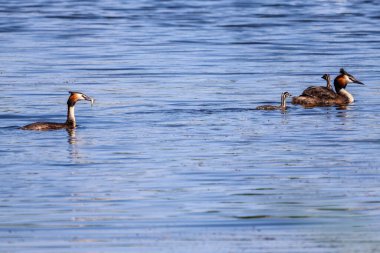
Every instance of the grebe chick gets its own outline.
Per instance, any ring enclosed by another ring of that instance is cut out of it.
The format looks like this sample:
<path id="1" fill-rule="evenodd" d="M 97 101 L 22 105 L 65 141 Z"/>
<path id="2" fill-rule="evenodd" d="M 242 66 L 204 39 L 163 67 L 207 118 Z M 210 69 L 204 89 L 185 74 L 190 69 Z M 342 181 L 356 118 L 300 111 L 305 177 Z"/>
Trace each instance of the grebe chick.
<path id="1" fill-rule="evenodd" d="M 336 94 L 332 89 L 330 81 L 330 75 L 328 74 L 324 74 L 321 78 L 326 80 L 327 84 L 325 88 L 325 86 L 311 86 L 304 90 L 302 94 L 300 99 L 304 99 L 304 97 L 313 97 L 328 99 L 334 99 L 336 96 Z M 293 103 L 299 97 L 294 97 L 292 103 Z"/>
<path id="2" fill-rule="evenodd" d="M 325 80 L 326 80 L 327 84 L 326 82 L 326 88 L 327 88 L 331 90 L 333 90 L 332 88 L 330 75 L 328 74 L 324 74 L 321 78 Z"/>
<path id="3" fill-rule="evenodd" d="M 257 110 L 276 110 L 280 109 L 282 110 L 286 110 L 286 101 L 287 97 L 293 96 L 288 92 L 283 92 L 281 95 L 281 105 L 277 106 L 271 105 L 264 105 L 256 107 Z"/>
<path id="4" fill-rule="evenodd" d="M 348 83 L 356 83 L 364 85 L 364 84 L 348 73 L 342 68 L 340 70 L 340 74 L 335 78 L 334 83 L 335 93 L 333 90 L 326 87 L 318 86 L 312 86 L 304 90 L 301 95 L 293 98 L 292 103 L 302 105 L 306 107 L 323 106 L 342 105 L 346 105 L 354 102 L 354 97 L 345 89 Z"/>
<path id="5" fill-rule="evenodd" d="M 36 122 L 31 124 L 26 125 L 20 128 L 20 129 L 25 130 L 36 130 L 43 131 L 48 130 L 69 129 L 74 129 L 76 126 L 76 122 L 74 113 L 74 109 L 76 102 L 82 100 L 91 101 L 91 105 L 93 104 L 94 100 L 94 99 L 80 92 L 77 92 L 69 91 L 70 95 L 67 102 L 67 119 L 65 123 L 40 122 Z"/>

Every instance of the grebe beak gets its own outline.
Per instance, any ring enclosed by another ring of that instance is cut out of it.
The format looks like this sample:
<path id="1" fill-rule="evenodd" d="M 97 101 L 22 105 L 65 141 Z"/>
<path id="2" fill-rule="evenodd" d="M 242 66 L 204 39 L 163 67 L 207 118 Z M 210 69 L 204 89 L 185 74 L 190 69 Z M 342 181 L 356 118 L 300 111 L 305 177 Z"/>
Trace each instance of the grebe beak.
<path id="1" fill-rule="evenodd" d="M 365 84 L 361 82 L 352 75 L 349 74 L 345 71 L 343 70 L 345 69 L 341 69 L 340 72 L 344 75 L 346 75 L 351 82 L 356 83 L 363 85 L 365 85 Z"/>
<path id="2" fill-rule="evenodd" d="M 86 101 L 90 101 L 91 102 L 91 106 L 93 106 L 95 99 L 84 94 L 83 93 L 83 97 Z"/>
<path id="3" fill-rule="evenodd" d="M 362 84 L 360 85 L 365 85 L 365 84 L 358 80 L 354 79 L 353 81 L 352 79 L 353 83 Z"/>
<path id="4" fill-rule="evenodd" d="M 351 75 L 347 76 L 349 77 L 349 79 L 351 82 L 363 85 L 365 85 L 365 84 L 358 80 L 354 77 Z"/>
<path id="5" fill-rule="evenodd" d="M 329 78 L 329 74 L 323 74 L 325 75 L 321 76 L 322 79 L 327 80 Z"/>

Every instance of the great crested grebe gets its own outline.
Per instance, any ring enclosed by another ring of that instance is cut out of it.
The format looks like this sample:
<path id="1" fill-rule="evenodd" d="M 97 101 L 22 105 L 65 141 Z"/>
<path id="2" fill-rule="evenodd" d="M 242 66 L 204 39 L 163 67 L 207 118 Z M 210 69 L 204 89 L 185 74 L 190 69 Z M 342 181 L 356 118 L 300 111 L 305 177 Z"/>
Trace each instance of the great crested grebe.
<path id="1" fill-rule="evenodd" d="M 256 107 L 257 110 L 276 110 L 280 109 L 282 110 L 286 110 L 286 98 L 292 96 L 289 92 L 283 92 L 281 95 L 281 105 L 277 106 L 271 105 L 264 105 Z"/>
<path id="2" fill-rule="evenodd" d="M 304 90 L 301 95 L 293 98 L 292 101 L 293 104 L 299 104 L 308 107 L 320 106 L 343 105 L 349 104 L 354 102 L 354 98 L 346 89 L 347 83 L 356 83 L 364 85 L 364 84 L 348 73 L 342 68 L 340 70 L 340 74 L 335 78 L 334 83 L 335 92 L 331 89 L 328 88 L 329 84 L 329 77 L 324 78 L 325 76 L 321 77 L 327 80 L 327 87 L 317 86 L 312 86 Z"/>
<path id="3" fill-rule="evenodd" d="M 47 130 L 70 129 L 74 129 L 76 126 L 76 122 L 75 118 L 74 109 L 76 102 L 82 100 L 91 101 L 91 106 L 94 102 L 94 99 L 80 92 L 77 92 L 69 91 L 70 95 L 67 102 L 68 109 L 67 110 L 67 119 L 65 123 L 40 122 L 36 122 L 31 124 L 26 125 L 20 128 L 20 129 L 25 130 L 38 130 L 42 131 Z"/>

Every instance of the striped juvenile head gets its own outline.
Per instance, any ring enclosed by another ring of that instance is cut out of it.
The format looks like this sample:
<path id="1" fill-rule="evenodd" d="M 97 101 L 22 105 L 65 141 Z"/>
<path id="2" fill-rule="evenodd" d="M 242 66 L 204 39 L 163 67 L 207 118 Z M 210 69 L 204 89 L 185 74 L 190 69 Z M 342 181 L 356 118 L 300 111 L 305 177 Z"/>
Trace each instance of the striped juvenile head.
<path id="1" fill-rule="evenodd" d="M 288 92 L 286 91 L 282 93 L 282 97 L 285 98 L 293 96 Z"/>
<path id="2" fill-rule="evenodd" d="M 328 74 L 324 74 L 321 78 L 327 81 L 331 80 L 330 79 L 330 75 Z"/>

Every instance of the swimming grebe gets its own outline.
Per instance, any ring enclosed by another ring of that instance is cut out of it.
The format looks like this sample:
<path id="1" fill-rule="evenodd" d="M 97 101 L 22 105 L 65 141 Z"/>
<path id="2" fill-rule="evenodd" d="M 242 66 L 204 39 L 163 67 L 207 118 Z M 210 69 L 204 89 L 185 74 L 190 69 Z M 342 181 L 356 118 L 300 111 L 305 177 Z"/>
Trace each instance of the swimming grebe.
<path id="1" fill-rule="evenodd" d="M 23 126 L 21 129 L 26 130 L 38 130 L 42 131 L 47 130 L 70 129 L 72 129 L 76 127 L 76 122 L 74 112 L 74 108 L 77 101 L 82 100 L 91 101 L 91 105 L 92 103 L 93 105 L 94 99 L 80 92 L 77 92 L 69 91 L 70 95 L 67 102 L 68 109 L 67 112 L 67 119 L 65 123 L 61 123 L 41 122 L 37 122 Z"/>
<path id="2" fill-rule="evenodd" d="M 292 96 L 289 92 L 283 92 L 281 95 L 281 105 L 277 106 L 271 105 L 264 105 L 256 107 L 257 110 L 276 110 L 280 109 L 282 110 L 286 110 L 286 98 Z"/>
<path id="3" fill-rule="evenodd" d="M 349 104 L 354 102 L 354 97 L 345 89 L 348 83 L 356 83 L 364 85 L 364 84 L 348 73 L 342 68 L 340 70 L 340 75 L 337 76 L 334 81 L 335 93 L 333 90 L 326 87 L 318 86 L 312 86 L 304 90 L 301 95 L 293 98 L 292 103 L 295 104 L 299 104 L 307 107 L 320 106 L 343 105 Z M 328 79 L 325 80 L 329 83 Z"/>

